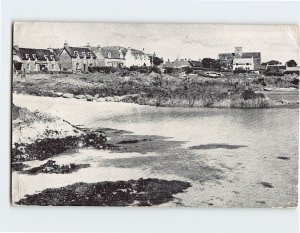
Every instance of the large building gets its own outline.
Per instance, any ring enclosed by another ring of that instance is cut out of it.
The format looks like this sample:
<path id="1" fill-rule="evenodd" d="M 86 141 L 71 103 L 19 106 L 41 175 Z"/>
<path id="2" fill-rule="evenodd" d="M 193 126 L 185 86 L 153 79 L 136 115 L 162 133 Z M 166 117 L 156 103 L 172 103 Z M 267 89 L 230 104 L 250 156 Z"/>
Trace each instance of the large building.
<path id="1" fill-rule="evenodd" d="M 235 47 L 235 52 L 233 53 L 220 53 L 219 56 L 220 63 L 222 64 L 224 70 L 225 69 L 232 70 L 237 69 L 241 69 L 246 68 L 250 70 L 257 70 L 260 68 L 261 64 L 261 53 L 259 52 L 243 52 L 243 51 L 242 47 Z"/>
<path id="2" fill-rule="evenodd" d="M 14 72 L 25 73 L 30 73 L 48 71 L 58 71 L 60 70 L 58 61 L 60 60 L 54 51 L 50 49 L 44 49 L 26 48 L 22 48 L 14 45 L 13 50 L 13 70 Z"/>

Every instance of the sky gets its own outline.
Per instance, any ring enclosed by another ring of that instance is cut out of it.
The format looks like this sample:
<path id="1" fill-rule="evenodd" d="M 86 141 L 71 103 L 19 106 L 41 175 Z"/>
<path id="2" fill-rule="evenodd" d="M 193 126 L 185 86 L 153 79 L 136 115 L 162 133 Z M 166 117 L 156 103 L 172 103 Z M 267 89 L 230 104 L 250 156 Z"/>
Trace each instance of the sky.
<path id="1" fill-rule="evenodd" d="M 114 45 L 133 48 L 141 50 L 144 48 L 147 53 L 156 53 L 158 57 L 163 57 L 165 61 L 168 59 L 173 60 L 177 58 L 188 58 L 196 60 L 206 58 L 204 57 L 217 58 L 219 53 L 230 52 L 234 52 L 234 47 L 239 46 L 243 47 L 243 52 L 261 52 L 262 61 L 277 60 L 283 62 L 293 59 L 300 65 L 300 30 L 298 25 L 237 25 L 215 24 L 143 24 L 87 23 L 68 23 L 46 22 L 18 22 L 14 24 L 13 44 L 20 47 L 37 48 L 62 48 L 65 41 L 71 46 L 84 46 L 88 43 L 93 46 L 112 46 Z"/>

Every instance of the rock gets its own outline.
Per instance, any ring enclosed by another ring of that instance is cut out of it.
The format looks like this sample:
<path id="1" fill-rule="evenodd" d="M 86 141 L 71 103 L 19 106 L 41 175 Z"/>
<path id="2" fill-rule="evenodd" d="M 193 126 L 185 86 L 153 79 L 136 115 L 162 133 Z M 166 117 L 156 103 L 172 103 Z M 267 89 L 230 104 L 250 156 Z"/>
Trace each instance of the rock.
<path id="1" fill-rule="evenodd" d="M 94 97 L 90 95 L 86 94 L 88 95 L 85 95 L 87 101 L 93 101 L 94 99 Z"/>
<path id="2" fill-rule="evenodd" d="M 101 98 L 97 98 L 96 101 L 99 102 L 105 102 L 105 98 L 99 97 Z"/>
<path id="3" fill-rule="evenodd" d="M 87 98 L 83 95 L 77 95 L 73 97 L 76 99 L 83 99 Z"/>
<path id="4" fill-rule="evenodd" d="M 114 96 L 113 99 L 114 102 L 119 102 L 120 100 L 121 99 L 117 96 Z"/>
<path id="5" fill-rule="evenodd" d="M 58 92 L 54 92 L 53 95 L 53 97 L 61 97 L 63 94 L 64 93 Z"/>
<path id="6" fill-rule="evenodd" d="M 113 97 L 106 97 L 105 100 L 107 102 L 113 102 L 113 100 L 114 102 Z"/>
<path id="7" fill-rule="evenodd" d="M 65 98 L 73 98 L 75 96 L 73 94 L 67 93 L 65 94 L 63 94 L 62 97 Z"/>

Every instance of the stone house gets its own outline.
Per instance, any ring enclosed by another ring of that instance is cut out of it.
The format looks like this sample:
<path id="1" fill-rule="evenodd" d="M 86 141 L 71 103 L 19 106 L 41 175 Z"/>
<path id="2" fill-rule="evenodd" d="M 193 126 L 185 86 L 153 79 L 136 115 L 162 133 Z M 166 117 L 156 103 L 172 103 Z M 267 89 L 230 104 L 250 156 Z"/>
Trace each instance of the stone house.
<path id="1" fill-rule="evenodd" d="M 97 57 L 93 51 L 93 50 L 89 45 L 81 47 L 74 47 L 70 46 L 66 43 L 65 43 L 63 48 L 60 53 L 59 56 L 60 61 L 59 62 L 61 70 L 66 71 L 80 72 L 81 71 L 88 71 L 88 67 L 91 66 L 95 66 L 97 63 Z"/>
<path id="2" fill-rule="evenodd" d="M 22 48 L 17 46 L 13 46 L 13 72 L 28 73 L 40 72 L 53 71 L 60 71 L 59 64 L 59 59 L 57 55 L 50 49 L 44 49 L 26 48 Z"/>

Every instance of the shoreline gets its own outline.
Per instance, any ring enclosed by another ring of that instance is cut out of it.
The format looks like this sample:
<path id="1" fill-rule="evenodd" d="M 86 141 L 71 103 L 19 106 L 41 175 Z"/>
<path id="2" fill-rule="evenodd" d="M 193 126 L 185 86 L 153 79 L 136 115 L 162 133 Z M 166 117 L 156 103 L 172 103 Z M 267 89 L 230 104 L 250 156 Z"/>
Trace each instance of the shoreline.
<path id="1" fill-rule="evenodd" d="M 73 99 L 77 101 L 99 102 L 114 103 L 120 102 L 121 103 L 126 103 L 135 104 L 143 106 L 144 105 L 153 107 L 186 108 L 219 108 L 242 109 L 256 109 L 279 108 L 299 108 L 299 100 L 297 101 L 278 100 L 276 101 L 269 98 L 258 98 L 246 100 L 239 99 L 235 101 L 230 100 L 226 100 L 215 102 L 209 106 L 204 106 L 202 102 L 191 106 L 185 101 L 178 103 L 172 104 L 167 102 L 157 105 L 155 99 L 143 99 L 142 95 L 136 94 L 132 95 L 116 96 L 112 96 L 104 98 L 97 98 L 87 95 L 83 95 L 75 96 L 68 93 L 53 93 L 49 96 L 46 95 L 41 97 L 59 98 L 66 99 Z M 281 94 L 285 95 L 294 94 L 296 91 L 299 96 L 299 90 L 294 88 L 293 89 L 287 88 L 282 92 L 282 87 L 280 90 L 275 89 L 271 91 L 264 91 L 269 94 L 281 92 Z M 13 92 L 13 96 L 14 95 L 34 96 L 39 97 L 39 96 L 24 93 L 19 93 Z M 137 100 L 142 96 L 142 100 Z M 264 100 L 266 105 L 260 106 L 260 105 L 264 104 Z"/>
<path id="2" fill-rule="evenodd" d="M 185 77 L 177 77 L 165 74 L 164 75 L 152 74 L 140 74 L 136 76 L 131 76 L 121 77 L 116 74 L 108 74 L 90 73 L 85 75 L 81 74 L 63 75 L 64 74 L 50 75 L 44 74 L 30 75 L 26 78 L 14 77 L 13 82 L 13 89 L 14 93 L 28 94 L 37 96 L 58 97 L 83 100 L 93 102 L 125 102 L 160 107 L 210 108 L 273 108 L 292 105 L 296 106 L 299 105 L 298 90 L 298 85 L 294 84 L 294 79 L 299 78 L 291 75 L 284 78 L 257 76 L 241 76 L 232 74 L 222 78 L 207 78 L 199 76 L 189 75 Z M 297 95 L 291 98 L 290 94 Z M 276 92 L 276 96 L 272 95 Z"/>

